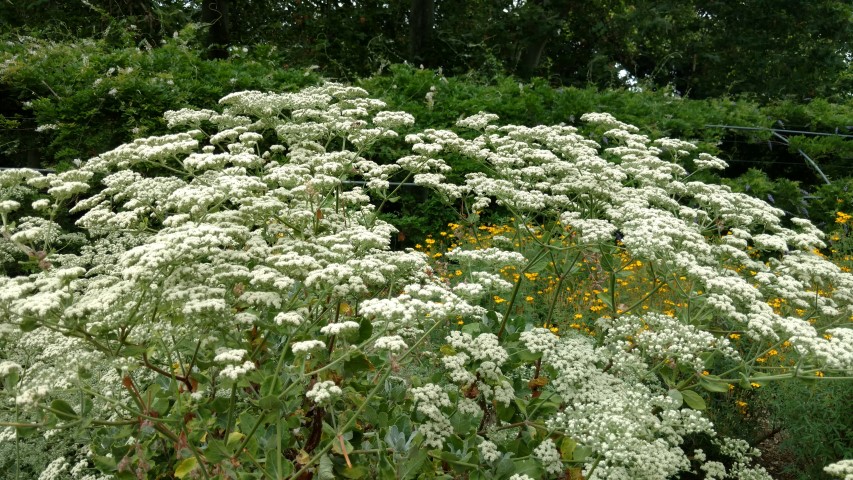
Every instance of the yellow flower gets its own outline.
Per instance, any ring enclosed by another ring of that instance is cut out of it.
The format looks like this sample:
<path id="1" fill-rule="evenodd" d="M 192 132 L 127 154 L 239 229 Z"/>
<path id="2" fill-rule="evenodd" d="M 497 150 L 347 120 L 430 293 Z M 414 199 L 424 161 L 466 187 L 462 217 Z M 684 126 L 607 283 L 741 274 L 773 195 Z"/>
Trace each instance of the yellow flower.
<path id="1" fill-rule="evenodd" d="M 729 338 L 737 340 L 738 339 L 742 336 L 741 335 L 736 333 L 733 333 L 729 335 Z"/>
<path id="2" fill-rule="evenodd" d="M 431 238 L 427 238 L 426 240 L 425 238 L 425 243 L 428 243 L 426 244 L 431 245 L 435 243 L 435 240 Z"/>
<path id="3" fill-rule="evenodd" d="M 753 382 L 750 383 L 750 384 L 753 388 L 757 388 L 761 387 L 761 385 L 757 383 Z"/>
<path id="4" fill-rule="evenodd" d="M 503 298 L 497 295 L 496 294 L 493 298 L 495 302 L 495 303 L 500 304 L 505 302 L 507 301 Z"/>
<path id="5" fill-rule="evenodd" d="M 825 376 L 823 372 L 821 371 L 817 371 L 816 370 L 815 375 L 819 377 L 823 377 Z"/>
<path id="6" fill-rule="evenodd" d="M 534 301 L 534 297 L 528 295 L 528 296 L 525 297 L 525 300 L 528 302 L 532 302 Z"/>
<path id="7" fill-rule="evenodd" d="M 706 370 L 703 370 L 702 373 L 703 377 L 704 376 L 710 375 L 710 372 Z"/>
<path id="8" fill-rule="evenodd" d="M 460 270 L 456 270 L 455 273 L 456 276 L 460 276 L 464 273 Z"/>

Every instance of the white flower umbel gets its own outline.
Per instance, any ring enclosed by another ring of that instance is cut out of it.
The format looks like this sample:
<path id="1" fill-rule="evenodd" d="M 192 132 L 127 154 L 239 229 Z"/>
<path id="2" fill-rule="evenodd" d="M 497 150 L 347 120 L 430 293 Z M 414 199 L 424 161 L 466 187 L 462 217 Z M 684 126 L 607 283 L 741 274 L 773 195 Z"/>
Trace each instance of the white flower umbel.
<path id="1" fill-rule="evenodd" d="M 317 404 L 328 404 L 336 397 L 342 394 L 342 389 L 336 385 L 334 381 L 326 380 L 328 381 L 320 381 L 314 384 L 312 388 L 306 392 L 305 396 Z"/>
<path id="2" fill-rule="evenodd" d="M 374 348 L 381 350 L 387 350 L 395 353 L 404 350 L 408 347 L 403 338 L 398 335 L 394 335 L 390 336 L 386 336 L 378 338 L 374 343 Z"/>
<path id="3" fill-rule="evenodd" d="M 233 364 L 227 366 L 220 371 L 220 375 L 230 380 L 235 381 L 245 376 L 249 372 L 256 369 L 256 367 L 254 363 L 250 361 L 247 361 L 239 365 Z"/>
<path id="4" fill-rule="evenodd" d="M 481 458 L 487 463 L 491 463 L 499 459 L 501 455 L 496 444 L 488 440 L 483 440 L 478 446 Z"/>
<path id="5" fill-rule="evenodd" d="M 214 358 L 214 362 L 223 363 L 236 363 L 241 362 L 248 353 L 245 349 L 233 349 L 221 348 L 218 349 Z"/>
<path id="6" fill-rule="evenodd" d="M 352 321 L 344 321 L 346 322 L 335 323 L 331 323 L 321 328 L 320 331 L 322 334 L 329 335 L 337 335 L 343 332 L 354 330 L 357 330 L 359 327 L 359 323 Z"/>
<path id="7" fill-rule="evenodd" d="M 322 341 L 318 340 L 307 340 L 293 343 L 291 347 L 294 354 L 298 354 L 307 353 L 314 350 L 321 350 L 326 348 L 326 344 Z"/>
<path id="8" fill-rule="evenodd" d="M 549 437 L 533 450 L 533 455 L 543 466 L 547 473 L 551 475 L 556 475 L 560 473 L 564 470 L 560 453 L 552 440 Z"/>
<path id="9" fill-rule="evenodd" d="M 444 441 L 452 432 L 450 421 L 440 409 L 452 406 L 448 394 L 435 384 L 427 384 L 422 387 L 418 387 L 410 389 L 416 410 L 425 416 L 426 420 L 419 426 L 418 430 L 424 437 L 424 446 L 434 448 L 442 448 Z"/>
<path id="10" fill-rule="evenodd" d="M 853 460 L 842 460 L 824 467 L 824 471 L 829 475 L 840 478 L 844 480 L 853 480 Z"/>

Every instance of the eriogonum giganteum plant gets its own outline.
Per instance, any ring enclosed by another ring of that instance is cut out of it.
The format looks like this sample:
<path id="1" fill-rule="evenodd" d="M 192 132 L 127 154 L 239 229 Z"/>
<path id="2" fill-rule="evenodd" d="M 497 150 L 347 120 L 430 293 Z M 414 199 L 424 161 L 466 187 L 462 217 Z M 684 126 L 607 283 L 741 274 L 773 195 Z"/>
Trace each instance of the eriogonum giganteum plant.
<path id="1" fill-rule="evenodd" d="M 459 121 L 457 132 L 433 130 L 412 133 L 412 115 L 390 111 L 360 88 L 328 84 L 294 93 L 239 92 L 221 99 L 221 110 L 170 110 L 165 119 L 181 133 L 139 139 L 86 161 L 76 170 L 44 175 L 32 170 L 0 171 L 0 193 L 28 191 L 32 202 L 0 198 L 3 240 L 30 259 L 31 274 L 0 278 L 2 442 L 26 442 L 26 434 L 52 435 L 87 444 L 74 456 L 60 456 L 43 471 L 43 478 L 330 478 L 663 479 L 690 471 L 715 479 L 770 478 L 752 459 L 757 452 L 744 441 L 719 436 L 703 411 L 707 396 L 787 378 L 838 378 L 853 375 L 853 278 L 820 255 L 821 233 L 805 219 L 783 220 L 783 211 L 724 187 L 690 180 L 694 172 L 726 164 L 679 139 L 651 139 L 604 113 L 583 116 L 583 136 L 574 126 L 495 126 L 496 116 L 482 113 Z M 463 213 L 455 233 L 478 235 L 480 211 L 499 207 L 515 222 L 512 236 L 459 246 L 436 259 L 415 251 L 389 249 L 394 227 L 377 215 L 399 187 L 391 179 L 430 187 Z M 564 301 L 565 295 L 594 277 L 602 307 L 586 330 L 543 328 L 577 316 Z M 483 165 L 457 185 L 447 180 L 447 155 Z M 387 165 L 373 161 L 382 145 L 403 140 L 411 144 L 411 154 Z M 522 296 L 540 274 L 554 280 L 525 313 Z M 642 293 L 626 288 L 626 266 L 648 286 Z M 788 350 L 788 363 L 768 361 L 768 351 Z M 460 272 L 450 280 L 439 273 L 449 268 Z"/>

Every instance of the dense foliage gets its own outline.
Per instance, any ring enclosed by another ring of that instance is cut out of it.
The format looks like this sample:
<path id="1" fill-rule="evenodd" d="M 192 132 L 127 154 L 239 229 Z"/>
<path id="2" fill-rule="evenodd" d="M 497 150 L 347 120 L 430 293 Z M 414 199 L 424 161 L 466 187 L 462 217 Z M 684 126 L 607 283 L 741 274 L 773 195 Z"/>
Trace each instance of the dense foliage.
<path id="1" fill-rule="evenodd" d="M 537 478 L 652 479 L 694 475 L 719 479 L 768 479 L 748 442 L 719 433 L 705 412 L 714 399 L 784 381 L 846 382 L 853 373 L 853 274 L 823 257 L 824 235 L 806 219 L 781 220 L 785 212 L 751 196 L 696 179 L 727 164 L 684 140 L 648 137 L 606 113 L 587 113 L 578 119 L 583 125 L 496 126 L 497 115 L 478 113 L 457 122 L 458 131 L 416 128 L 412 114 L 391 110 L 360 88 L 329 84 L 292 93 L 235 92 L 220 99 L 221 110 L 168 110 L 164 121 L 175 133 L 136 139 L 58 174 L 19 169 L 0 172 L 3 249 L 24 261 L 25 274 L 0 277 L 3 472 L 12 477 L 67 478 L 490 478 L 520 480 Z M 459 212 L 457 221 L 416 249 L 390 250 L 394 227 L 379 216 L 398 193 L 392 177 L 428 188 Z M 481 169 L 454 178 L 451 157 L 479 164 Z M 32 454 L 45 438 L 54 446 L 47 467 Z M 380 162 L 402 139 L 410 146 L 406 155 Z M 487 210 L 506 212 L 501 226 L 482 223 Z M 850 465 L 833 457 L 829 472 L 844 472 Z"/>
<path id="2" fill-rule="evenodd" d="M 210 27 L 204 38 L 204 56 L 226 58 L 229 47 L 264 44 L 284 50 L 287 64 L 303 67 L 318 64 L 327 74 L 352 80 L 372 74 L 386 65 L 404 61 L 457 74 L 484 70 L 518 75 L 523 78 L 545 77 L 564 85 L 624 86 L 625 75 L 657 87 L 670 86 L 697 99 L 744 93 L 765 99 L 784 98 L 843 97 L 853 87 L 849 55 L 853 52 L 853 5 L 844 0 L 782 1 L 777 0 L 711 1 L 660 0 L 575 2 L 564 0 L 418 0 L 391 2 L 376 0 L 304 0 L 295 2 L 212 0 L 92 0 L 76 2 L 44 0 L 33 2 L 7 2 L 0 14 L 0 24 L 58 38 L 96 36 L 107 30 L 111 38 L 121 37 L 119 31 L 132 28 L 134 39 L 155 45 L 192 20 Z"/>

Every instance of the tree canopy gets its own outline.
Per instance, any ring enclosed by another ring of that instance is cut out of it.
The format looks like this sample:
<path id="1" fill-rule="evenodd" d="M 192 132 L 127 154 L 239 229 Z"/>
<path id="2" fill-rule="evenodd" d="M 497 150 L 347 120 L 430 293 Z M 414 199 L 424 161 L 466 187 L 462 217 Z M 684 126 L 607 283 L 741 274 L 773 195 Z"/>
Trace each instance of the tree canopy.
<path id="1" fill-rule="evenodd" d="M 853 4 L 844 0 L 649 1 L 608 0 L 596 2 L 572 2 L 565 0 L 347 0 L 251 1 L 93 0 L 85 2 L 47 1 L 9 3 L 0 13 L 0 22 L 13 29 L 33 31 L 54 36 L 96 36 L 117 26 L 131 28 L 136 41 L 156 44 L 191 21 L 204 23 L 209 30 L 204 45 L 211 58 L 225 58 L 229 46 L 268 44 L 284 50 L 289 65 L 317 65 L 333 76 L 351 78 L 368 75 L 388 64 L 406 61 L 456 74 L 472 71 L 509 73 L 525 78 L 544 76 L 559 84 L 608 86 L 623 85 L 626 75 L 653 87 L 669 86 L 696 99 L 731 94 L 750 94 L 762 99 L 844 96 L 853 85 L 850 62 L 853 47 Z"/>

